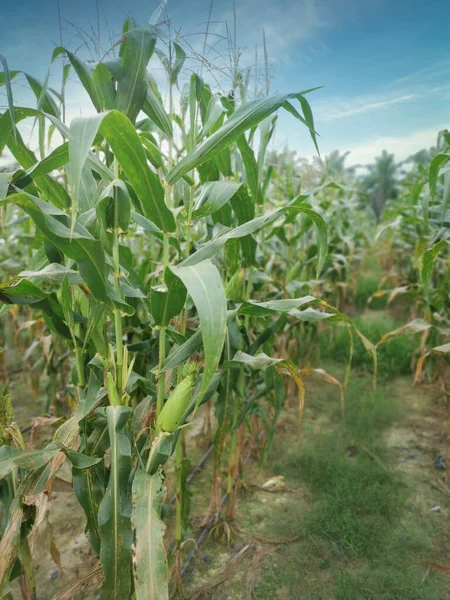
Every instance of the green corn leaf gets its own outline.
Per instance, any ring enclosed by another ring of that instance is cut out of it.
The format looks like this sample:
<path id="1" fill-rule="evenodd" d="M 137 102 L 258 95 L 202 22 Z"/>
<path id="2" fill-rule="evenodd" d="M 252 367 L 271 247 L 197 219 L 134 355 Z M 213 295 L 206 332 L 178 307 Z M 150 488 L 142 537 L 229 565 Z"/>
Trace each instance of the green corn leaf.
<path id="1" fill-rule="evenodd" d="M 203 343 L 201 328 L 199 329 L 182 344 L 167 356 L 160 371 L 162 373 L 169 371 L 179 366 L 187 360 L 202 347 Z"/>
<path id="2" fill-rule="evenodd" d="M 327 235 L 325 222 L 321 216 L 308 205 L 303 202 L 299 202 L 303 197 L 302 195 L 300 198 L 296 198 L 287 205 L 244 223 L 236 228 L 227 230 L 202 246 L 194 253 L 185 259 L 181 264 L 183 266 L 189 266 L 213 257 L 229 240 L 240 239 L 264 228 L 271 224 L 281 215 L 286 212 L 290 212 L 294 215 L 298 213 L 305 213 L 314 223 L 318 229 L 319 252 L 317 272 L 320 272 L 326 259 L 327 249 Z"/>
<path id="3" fill-rule="evenodd" d="M 430 165 L 429 170 L 429 182 L 430 192 L 433 197 L 435 195 L 437 182 L 439 175 L 440 169 L 450 160 L 450 156 L 449 152 L 444 154 L 439 154 L 434 157 Z"/>
<path id="4" fill-rule="evenodd" d="M 302 94 L 295 96 L 300 103 L 303 111 L 304 116 L 304 120 L 297 115 L 297 119 L 298 118 L 308 127 L 309 131 L 311 137 L 317 152 L 320 157 L 320 155 L 316 133 L 314 127 L 314 123 L 312 111 L 309 104 L 307 100 Z"/>
<path id="5" fill-rule="evenodd" d="M 61 445 L 53 442 L 45 448 L 41 450 L 26 450 L 18 449 L 13 447 L 5 446 L 0 447 L 0 479 L 4 478 L 14 468 L 19 468 L 25 470 L 36 470 L 50 462 L 61 449 Z"/>
<path id="6" fill-rule="evenodd" d="M 147 65 L 154 50 L 156 42 L 156 36 L 153 28 L 139 28 L 129 30 L 121 47 L 122 69 L 118 81 L 116 101 L 116 109 L 126 114 L 133 123 L 142 108 L 147 96 L 147 87 L 146 71 Z"/>
<path id="7" fill-rule="evenodd" d="M 104 573 L 104 580 L 101 592 L 101 600 L 122 600 L 129 597 L 131 592 L 131 550 L 133 542 L 133 537 L 131 527 L 131 502 L 129 490 L 129 479 L 131 471 L 131 450 L 130 441 L 126 431 L 126 425 L 131 413 L 131 408 L 120 406 L 107 406 L 106 415 L 111 452 L 111 463 L 109 481 L 105 494 L 98 511 L 98 519 L 101 545 L 100 556 Z"/>
<path id="8" fill-rule="evenodd" d="M 173 42 L 172 45 L 175 50 L 175 60 L 173 64 L 170 63 L 169 57 L 165 55 L 162 51 L 157 49 L 157 54 L 169 77 L 169 85 L 173 86 L 176 83 L 178 75 L 184 63 L 186 58 L 186 54 L 183 48 L 177 43 Z"/>
<path id="9" fill-rule="evenodd" d="M 56 103 L 50 93 L 48 89 L 47 80 L 45 84 L 40 83 L 37 79 L 25 72 L 24 74 L 32 90 L 35 95 L 38 102 L 38 109 L 44 111 L 42 112 L 47 113 L 59 118 L 59 110 Z"/>
<path id="10" fill-rule="evenodd" d="M 68 143 L 69 155 L 68 172 L 72 188 L 72 223 L 71 227 L 73 231 L 78 213 L 80 201 L 82 179 L 85 164 L 101 121 L 103 117 L 103 113 L 94 117 L 86 118 L 74 118 L 71 122 L 69 130 L 69 145 Z"/>
<path id="11" fill-rule="evenodd" d="M 248 192 L 247 186 L 243 185 L 238 191 L 236 195 L 232 198 L 230 203 L 232 208 L 238 219 L 239 225 L 241 225 L 254 219 L 255 215 L 255 202 Z M 256 261 L 256 243 L 252 236 L 248 235 L 243 237 L 239 240 L 244 260 L 243 266 L 254 266 Z"/>
<path id="12" fill-rule="evenodd" d="M 3 152 L 4 148 L 7 144 L 10 136 L 14 130 L 17 123 L 26 118 L 40 116 L 41 112 L 35 109 L 20 107 L 13 107 L 13 113 L 7 111 L 0 115 L 0 156 Z"/>
<path id="13" fill-rule="evenodd" d="M 116 110 L 108 113 L 104 116 L 100 126 L 100 130 L 107 140 L 130 182 L 140 202 L 142 214 L 153 222 L 164 231 L 168 232 L 176 230 L 175 220 L 172 213 L 164 202 L 164 191 L 158 176 L 149 168 L 141 141 L 132 124 L 126 116 Z"/>
<path id="14" fill-rule="evenodd" d="M 202 387 L 196 401 L 196 406 L 198 406 L 212 379 L 220 360 L 225 340 L 227 316 L 227 307 L 226 298 L 221 278 L 217 269 L 210 260 L 206 260 L 191 266 L 183 266 L 171 267 L 172 272 L 183 282 L 195 305 L 198 313 L 201 327 L 205 357 L 205 363 Z"/>
<path id="15" fill-rule="evenodd" d="M 67 256 L 77 261 L 80 274 L 96 298 L 111 305 L 110 298 L 106 291 L 107 284 L 105 254 L 99 241 L 94 239 L 88 231 L 76 221 L 73 231 L 69 227 L 69 216 L 55 207 L 25 192 L 8 197 L 8 202 L 13 202 L 25 210 L 32 218 L 45 237 L 46 237 Z"/>
<path id="16" fill-rule="evenodd" d="M 215 212 L 230 201 L 238 191 L 243 184 L 229 181 L 215 181 L 203 185 L 201 190 L 200 195 L 193 212 L 193 217 L 203 217 Z"/>
<path id="17" fill-rule="evenodd" d="M 175 61 L 170 70 L 170 76 L 169 81 L 170 85 L 175 85 L 176 81 L 186 59 L 186 54 L 183 48 L 177 43 L 173 43 L 175 50 Z"/>
<path id="18" fill-rule="evenodd" d="M 127 187 L 122 180 L 116 179 L 108 185 L 102 193 L 101 197 L 96 206 L 97 221 L 102 222 L 105 229 L 112 229 L 117 227 L 122 233 L 127 233 L 131 216 L 131 202 Z M 115 211 L 115 196 L 117 201 L 117 214 Z"/>
<path id="19" fill-rule="evenodd" d="M 163 104 L 160 101 L 150 85 L 147 86 L 147 93 L 142 108 L 143 111 L 170 139 L 173 135 L 173 130 L 172 123 L 164 108 Z"/>
<path id="20" fill-rule="evenodd" d="M 221 102 L 219 97 L 213 96 L 210 101 L 208 107 L 205 122 L 201 131 L 198 137 L 200 139 L 207 135 L 210 131 L 216 124 L 220 118 L 224 113 L 225 110 Z"/>
<path id="21" fill-rule="evenodd" d="M 6 85 L 6 74 L 4 71 L 0 71 L 0 87 Z M 14 71 L 9 70 L 8 72 L 10 81 L 16 77 L 17 75 L 21 73 L 21 71 L 19 70 L 12 70 Z"/>
<path id="22" fill-rule="evenodd" d="M 259 169 L 254 153 L 247 140 L 244 133 L 237 140 L 237 145 L 241 155 L 244 165 L 248 188 L 254 200 L 257 204 L 261 203 L 259 188 Z"/>
<path id="23" fill-rule="evenodd" d="M 11 181 L 13 177 L 13 173 L 12 172 L 10 173 L 0 173 L 0 200 L 3 200 L 7 195 L 10 184 Z"/>
<path id="24" fill-rule="evenodd" d="M 43 196 L 53 203 L 57 208 L 65 208 L 70 206 L 71 201 L 64 187 L 54 180 L 48 175 L 42 175 L 34 178 L 34 183 Z M 38 161 L 33 152 L 27 148 L 19 132 L 20 131 L 16 131 L 16 137 L 10 134 L 7 144 L 9 149 L 15 158 L 24 169 L 29 169 L 37 165 Z"/>
<path id="25" fill-rule="evenodd" d="M 439 253 L 446 249 L 449 245 L 448 241 L 442 239 L 430 248 L 424 252 L 421 258 L 421 279 L 423 284 L 428 286 L 433 270 L 435 260 Z"/>
<path id="26" fill-rule="evenodd" d="M 163 484 L 163 480 L 160 470 L 151 475 L 142 470 L 138 470 L 135 475 L 133 483 L 133 526 L 135 530 L 134 567 L 134 577 L 136 600 L 168 600 L 169 596 L 168 587 L 168 571 L 164 543 L 165 525 L 161 518 L 161 508 L 167 491 Z"/>
<path id="27" fill-rule="evenodd" d="M 192 170 L 215 156 L 219 152 L 226 148 L 235 141 L 247 130 L 255 126 L 282 107 L 289 98 L 302 98 L 302 93 L 295 93 L 293 94 L 279 94 L 267 99 L 259 99 L 251 101 L 237 109 L 228 119 L 220 129 L 214 133 L 201 144 L 191 151 L 171 170 L 167 177 L 168 184 L 173 184 L 184 174 Z"/>
<path id="28" fill-rule="evenodd" d="M 278 209 L 256 218 L 233 229 L 229 229 L 224 232 L 202 246 L 194 253 L 185 259 L 181 264 L 183 266 L 189 266 L 197 264 L 202 261 L 213 257 L 218 253 L 229 240 L 239 239 L 249 235 L 269 225 L 275 221 L 277 217 L 282 214 L 283 209 Z"/>
<path id="29" fill-rule="evenodd" d="M 55 294 L 46 292 L 31 282 L 23 279 L 18 282 L 15 280 L 1 284 L 0 289 L 0 303 L 24 305 L 31 305 L 33 308 L 42 310 L 44 318 L 52 332 L 63 336 L 69 339 L 71 338 L 70 332 L 63 320 L 63 313 L 61 305 L 58 302 Z"/>
<path id="30" fill-rule="evenodd" d="M 186 289 L 182 281 L 171 272 L 170 269 L 166 269 L 164 275 L 164 284 L 152 287 L 150 294 L 150 310 L 157 326 L 167 327 L 170 323 L 171 319 L 179 314 L 183 308 L 186 298 Z"/>
<path id="31" fill-rule="evenodd" d="M 102 111 L 102 102 L 99 96 L 98 91 L 93 76 L 92 70 L 86 63 L 82 61 L 74 54 L 68 50 L 62 47 L 58 47 L 53 50 L 52 61 L 62 54 L 66 54 L 69 59 L 71 64 L 79 79 L 89 96 L 97 112 Z"/>
<path id="32" fill-rule="evenodd" d="M 144 231 L 148 232 L 149 234 L 162 242 L 164 239 L 164 235 L 161 229 L 148 219 L 142 215 L 131 210 L 131 220 L 141 227 L 142 227 Z M 180 245 L 178 240 L 173 237 L 169 237 L 169 244 L 177 249 L 177 250 L 181 255 L 181 250 Z"/>
<path id="33" fill-rule="evenodd" d="M 98 63 L 92 74 L 93 79 L 97 92 L 98 96 L 101 101 L 101 110 L 111 110 L 115 108 L 116 102 L 116 90 L 113 84 L 110 71 L 104 63 Z"/>
<path id="34" fill-rule="evenodd" d="M 306 296 L 301 298 L 276 300 L 264 302 L 249 301 L 242 303 L 238 309 L 239 314 L 260 317 L 268 316 L 274 314 L 279 314 L 288 313 L 293 310 L 310 303 L 320 303 L 322 301 L 312 296 Z"/>
<path id="35" fill-rule="evenodd" d="M 0 61 L 2 62 L 4 70 L 2 74 L 3 76 L 3 81 L 6 88 L 8 106 L 11 122 L 13 127 L 13 131 L 15 134 L 15 126 L 16 128 L 15 119 L 14 103 L 11 82 L 11 78 L 7 62 L 5 57 L 0 54 Z"/>
<path id="36" fill-rule="evenodd" d="M 100 554 L 100 540 L 98 528 L 98 511 L 103 495 L 103 485 L 101 480 L 91 470 L 81 470 L 74 467 L 72 470 L 72 477 L 74 492 L 78 501 L 83 509 L 87 520 L 86 528 L 88 532 L 89 540 L 91 546 L 96 553 Z"/>
<path id="37" fill-rule="evenodd" d="M 327 228 L 324 220 L 312 207 L 302 202 L 295 204 L 294 200 L 294 204 L 288 208 L 296 213 L 304 213 L 311 219 L 317 228 L 319 252 L 317 265 L 316 276 L 319 277 L 326 259 L 328 246 L 327 235 Z"/>
<path id="38" fill-rule="evenodd" d="M 88 456 L 82 453 L 66 448 L 63 449 L 67 457 L 74 468 L 82 470 L 90 468 L 99 463 L 104 459 L 97 457 Z"/>
<path id="39" fill-rule="evenodd" d="M 68 163 L 69 158 L 68 147 L 68 143 L 64 143 L 58 147 L 42 160 L 29 169 L 21 176 L 14 180 L 15 185 L 22 188 L 30 182 L 38 177 L 45 175 L 56 169 L 60 169 Z"/>

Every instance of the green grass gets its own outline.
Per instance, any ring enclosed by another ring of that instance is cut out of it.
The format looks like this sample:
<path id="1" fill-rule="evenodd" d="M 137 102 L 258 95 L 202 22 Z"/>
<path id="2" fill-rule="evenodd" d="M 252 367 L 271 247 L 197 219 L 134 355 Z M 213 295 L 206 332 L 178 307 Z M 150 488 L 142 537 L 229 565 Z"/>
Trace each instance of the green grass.
<path id="1" fill-rule="evenodd" d="M 374 293 L 380 289 L 380 275 L 378 274 L 368 273 L 370 274 L 363 275 L 358 278 L 355 292 L 354 301 L 358 308 L 363 309 L 367 307 L 368 301 Z M 370 303 L 370 308 L 375 310 L 384 308 L 386 306 L 387 296 L 380 296 L 382 297 L 373 298 Z"/>
<path id="2" fill-rule="evenodd" d="M 274 560 L 268 560 L 258 588 L 258 599 L 265 600 L 272 598 L 296 598 L 304 600 L 437 600 L 448 596 L 439 595 L 443 588 L 443 579 L 433 575 L 422 585 L 423 570 L 418 564 L 433 554 L 433 540 L 441 534 L 435 522 L 414 511 L 413 505 L 409 501 L 409 490 L 399 474 L 392 470 L 390 453 L 383 440 L 383 431 L 406 416 L 400 401 L 391 394 L 389 384 L 375 392 L 370 389 L 370 378 L 352 379 L 346 398 L 346 417 L 344 427 L 339 421 L 339 410 L 334 404 L 325 402 L 319 391 L 312 404 L 312 426 L 306 429 L 303 442 L 286 448 L 276 447 L 277 457 L 273 462 L 275 472 L 284 476 L 290 485 L 299 484 L 307 489 L 309 498 L 308 510 L 290 514 L 288 519 L 292 531 L 302 528 L 307 533 L 301 542 L 281 548 Z M 327 421 L 317 411 L 328 405 Z M 368 455 L 365 448 L 380 461 Z"/>

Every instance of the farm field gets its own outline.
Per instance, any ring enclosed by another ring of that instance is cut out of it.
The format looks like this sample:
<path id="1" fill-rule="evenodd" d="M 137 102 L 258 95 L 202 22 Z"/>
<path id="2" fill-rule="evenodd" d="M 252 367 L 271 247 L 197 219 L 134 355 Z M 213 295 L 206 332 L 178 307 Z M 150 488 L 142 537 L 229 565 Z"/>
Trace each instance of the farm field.
<path id="1" fill-rule="evenodd" d="M 170 600 L 442 600 L 450 597 L 450 480 L 447 472 L 450 459 L 450 134 L 446 128 L 435 131 L 435 146 L 414 152 L 399 162 L 385 149 L 369 164 L 347 166 L 348 152 L 322 152 L 313 103 L 320 86 L 274 91 L 266 36 L 247 67 L 237 43 L 237 9 L 233 11 L 234 27 L 218 39 L 227 49 L 228 68 L 209 62 L 209 40 L 216 35 L 211 5 L 201 52 L 173 27 L 164 2 L 148 23 L 127 16 L 118 35 L 102 49 L 99 23 L 77 48 L 65 44 L 60 20 L 60 45 L 55 44 L 46 78 L 38 78 L 5 54 L 0 59 L 0 245 L 0 596 L 4 600 Z M 308 159 L 276 140 L 285 118 L 302 132 L 314 156 Z M 69 118 L 68 109 L 74 89 L 88 106 Z"/>

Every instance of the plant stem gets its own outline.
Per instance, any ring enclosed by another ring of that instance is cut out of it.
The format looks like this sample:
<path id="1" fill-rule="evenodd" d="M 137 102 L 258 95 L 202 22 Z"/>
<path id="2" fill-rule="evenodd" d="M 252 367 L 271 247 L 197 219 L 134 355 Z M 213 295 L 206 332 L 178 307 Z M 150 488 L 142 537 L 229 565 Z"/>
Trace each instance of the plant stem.
<path id="1" fill-rule="evenodd" d="M 86 384 L 84 371 L 83 350 L 80 346 L 75 346 L 76 369 L 77 373 L 78 381 L 78 387 L 85 387 Z"/>
<path id="2" fill-rule="evenodd" d="M 176 541 L 178 548 L 182 541 L 182 472 L 182 459 L 181 438 L 181 434 L 177 441 L 176 448 L 176 523 L 175 527 L 176 533 Z"/>

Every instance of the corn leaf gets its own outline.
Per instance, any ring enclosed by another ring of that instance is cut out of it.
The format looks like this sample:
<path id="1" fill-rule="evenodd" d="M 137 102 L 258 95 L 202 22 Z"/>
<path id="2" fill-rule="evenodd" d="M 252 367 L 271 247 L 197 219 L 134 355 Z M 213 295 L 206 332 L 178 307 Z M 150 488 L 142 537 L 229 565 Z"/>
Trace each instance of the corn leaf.
<path id="1" fill-rule="evenodd" d="M 131 469 L 131 448 L 129 438 L 126 432 L 126 425 L 131 413 L 131 408 L 120 406 L 108 406 L 105 411 L 107 422 L 111 453 L 111 463 L 109 481 L 105 494 L 98 511 L 98 519 L 101 545 L 100 556 L 104 572 L 104 580 L 101 592 L 101 600 L 122 600 L 129 597 L 132 588 L 130 563 L 133 538 L 131 527 L 131 504 L 128 486 Z"/>
<path id="2" fill-rule="evenodd" d="M 148 85 L 146 97 L 142 106 L 142 110 L 169 138 L 173 136 L 173 130 L 172 123 L 164 108 L 164 107 L 154 92 L 150 85 Z"/>
<path id="3" fill-rule="evenodd" d="M 434 157 L 430 165 L 429 170 L 429 185 L 431 196 L 435 195 L 437 182 L 439 175 L 440 170 L 450 159 L 450 154 L 446 153 L 444 154 L 439 154 Z"/>
<path id="4" fill-rule="evenodd" d="M 6 88 L 8 107 L 12 125 L 13 127 L 13 132 L 15 132 L 15 116 L 13 96 L 11 84 L 11 78 L 7 62 L 5 57 L 0 54 L 0 61 L 2 62 L 4 70 L 2 74 L 3 76 L 3 81 Z"/>
<path id="5" fill-rule="evenodd" d="M 164 539 L 165 525 L 161 518 L 161 509 L 166 493 L 166 489 L 163 484 L 163 479 L 160 471 L 150 475 L 143 470 L 138 470 L 135 475 L 133 483 L 133 525 L 136 537 L 134 551 L 134 572 L 135 592 L 137 600 L 168 600 L 169 596 L 168 589 L 168 572 L 163 537 Z"/>
<path id="6" fill-rule="evenodd" d="M 60 450 L 61 446 L 57 443 L 52 443 L 42 450 L 24 450 L 7 446 L 0 447 L 0 479 L 6 476 L 14 468 L 20 468 L 24 470 L 36 470 L 50 462 Z"/>
<path id="7" fill-rule="evenodd" d="M 140 202 L 142 214 L 157 225 L 162 230 L 168 232 L 175 231 L 176 227 L 174 216 L 164 201 L 164 192 L 159 177 L 149 168 L 141 141 L 132 124 L 126 116 L 116 110 L 108 113 L 104 116 L 100 126 L 100 130 L 107 140 L 130 182 Z"/>
<path id="8" fill-rule="evenodd" d="M 196 401 L 198 406 L 212 379 L 220 360 L 225 340 L 227 316 L 227 306 L 225 293 L 220 275 L 217 269 L 210 260 L 206 260 L 191 266 L 183 266 L 171 267 L 172 272 L 183 282 L 195 305 L 198 313 L 201 327 L 205 357 L 205 363 L 202 386 Z"/>
<path id="9" fill-rule="evenodd" d="M 22 192 L 8 197 L 8 202 L 17 204 L 30 215 L 43 234 L 47 238 L 67 256 L 77 261 L 80 274 L 96 298 L 111 305 L 110 297 L 107 293 L 107 284 L 105 254 L 99 241 L 94 239 L 90 233 L 80 224 L 76 222 L 73 231 L 68 227 L 69 219 L 67 214 L 53 206 L 26 192 Z"/>
<path id="10" fill-rule="evenodd" d="M 438 254 L 448 247 L 449 244 L 446 240 L 442 239 L 440 241 L 424 252 L 421 258 L 421 280 L 424 285 L 428 285 L 432 274 L 435 260 Z"/>
<path id="11" fill-rule="evenodd" d="M 152 287 L 150 294 L 150 310 L 157 326 L 167 327 L 170 323 L 171 319 L 179 314 L 183 308 L 186 298 L 186 289 L 181 280 L 177 277 L 167 268 L 164 274 L 164 284 Z"/>
<path id="12" fill-rule="evenodd" d="M 69 59 L 72 66 L 89 96 L 97 112 L 102 111 L 102 102 L 99 96 L 98 91 L 93 76 L 92 70 L 86 63 L 81 60 L 74 54 L 68 50 L 62 47 L 56 47 L 53 52 L 52 61 L 62 54 L 66 54 Z"/>
<path id="13" fill-rule="evenodd" d="M 213 213 L 218 210 L 232 199 L 243 184 L 229 181 L 216 181 L 205 184 L 202 188 L 200 195 L 192 215 L 194 217 L 203 217 Z"/>
<path id="14" fill-rule="evenodd" d="M 237 109 L 219 129 L 198 146 L 186 155 L 168 174 L 167 178 L 168 184 L 173 184 L 183 175 L 214 157 L 219 152 L 223 150 L 238 139 L 245 131 L 255 126 L 283 106 L 286 101 L 290 98 L 302 98 L 302 93 L 292 93 L 290 94 L 279 94 L 266 99 L 259 99 L 251 101 Z"/>
<path id="15" fill-rule="evenodd" d="M 117 87 L 116 105 L 116 109 L 126 114 L 133 123 L 142 108 L 147 96 L 147 87 L 146 71 L 147 65 L 154 50 L 156 42 L 156 36 L 153 28 L 137 28 L 128 30 L 125 40 L 122 44 L 121 48 L 122 62 L 122 67 Z"/>

